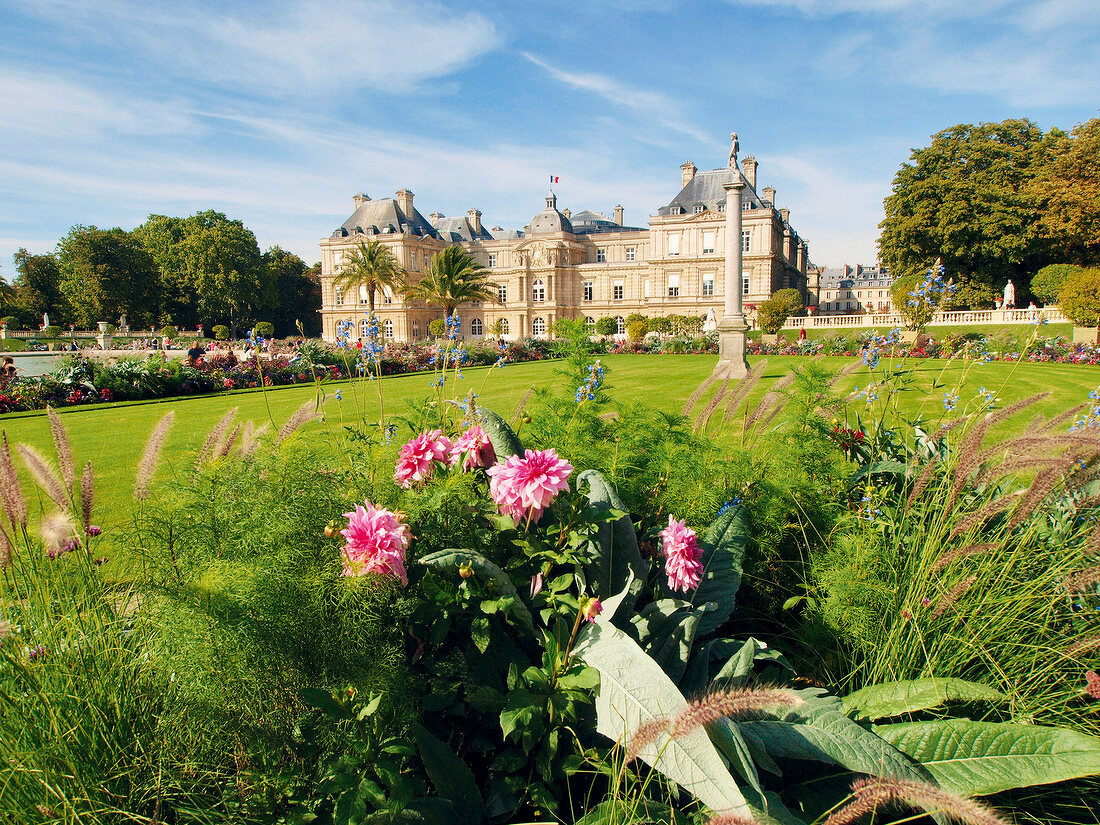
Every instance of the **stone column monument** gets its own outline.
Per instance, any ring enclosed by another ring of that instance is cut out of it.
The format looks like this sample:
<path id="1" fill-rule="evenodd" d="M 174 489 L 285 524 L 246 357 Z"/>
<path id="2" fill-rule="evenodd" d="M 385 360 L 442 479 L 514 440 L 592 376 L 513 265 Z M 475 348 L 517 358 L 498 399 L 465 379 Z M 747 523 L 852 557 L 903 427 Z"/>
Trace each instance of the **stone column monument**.
<path id="1" fill-rule="evenodd" d="M 736 133 L 731 135 L 732 146 L 729 166 L 734 171 L 734 181 L 723 185 L 726 192 L 725 215 L 724 302 L 723 315 L 717 326 L 719 338 L 719 359 L 713 374 L 713 378 L 738 380 L 746 377 L 749 370 L 745 355 L 745 336 L 748 326 L 742 310 L 742 191 L 744 187 L 736 156 L 738 145 Z"/>

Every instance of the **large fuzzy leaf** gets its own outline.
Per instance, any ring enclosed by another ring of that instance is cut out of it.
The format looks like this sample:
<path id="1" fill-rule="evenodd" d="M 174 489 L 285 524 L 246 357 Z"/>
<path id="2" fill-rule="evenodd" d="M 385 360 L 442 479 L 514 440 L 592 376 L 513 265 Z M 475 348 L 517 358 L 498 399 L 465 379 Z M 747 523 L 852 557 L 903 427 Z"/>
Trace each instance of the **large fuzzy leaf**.
<path id="1" fill-rule="evenodd" d="M 522 455 L 524 450 L 519 438 L 509 425 L 496 413 L 485 408 L 479 408 L 482 428 L 488 437 L 494 449 L 497 461 L 502 463 L 513 455 Z"/>
<path id="2" fill-rule="evenodd" d="M 697 631 L 700 638 L 714 631 L 726 621 L 733 612 L 736 594 L 740 584 L 743 558 L 749 534 L 747 518 L 742 506 L 734 505 L 718 516 L 705 532 L 702 543 L 704 572 L 699 586 L 689 597 L 690 603 L 699 607 L 710 601 L 716 606 L 701 619 Z"/>
<path id="3" fill-rule="evenodd" d="M 611 523 L 600 523 L 598 530 L 597 553 L 589 570 L 588 581 L 593 592 L 600 597 L 623 593 L 632 578 L 644 582 L 647 566 L 640 554 L 635 529 L 628 514 Z M 577 487 L 588 484 L 587 498 L 592 507 L 602 510 L 626 510 L 621 500 L 602 474 L 594 470 L 586 470 L 578 476 Z M 627 589 L 624 607 L 628 612 L 633 604 L 633 598 Z"/>
<path id="4" fill-rule="evenodd" d="M 415 730 L 417 745 L 427 773 L 440 796 L 449 802 L 453 808 L 458 822 L 464 825 L 476 825 L 485 820 L 485 807 L 470 768 L 444 743 L 418 724 Z"/>
<path id="5" fill-rule="evenodd" d="M 687 702 L 673 683 L 660 668 L 632 639 L 609 623 L 602 621 L 585 629 L 575 649 L 578 656 L 600 672 L 601 680 L 596 702 L 598 731 L 613 741 L 625 744 L 642 723 L 674 715 L 686 707 Z M 704 730 L 700 728 L 673 741 L 664 735 L 639 752 L 639 757 L 692 794 L 715 812 L 732 812 L 748 817 L 750 810 L 745 798 Z"/>
<path id="6" fill-rule="evenodd" d="M 685 672 L 699 624 L 706 611 L 714 609 L 712 604 L 704 605 L 703 610 L 696 609 L 688 603 L 673 599 L 661 599 L 649 604 L 630 620 L 636 638 L 646 654 L 650 656 L 674 682 L 679 683 Z"/>
<path id="7" fill-rule="evenodd" d="M 845 712 L 858 718 L 870 720 L 882 719 L 934 708 L 950 701 L 975 702 L 998 702 L 1005 698 L 1002 693 L 988 686 L 955 678 L 937 677 L 929 677 L 919 679 L 898 681 L 872 685 L 844 697 L 842 707 Z"/>
<path id="8" fill-rule="evenodd" d="M 501 595 L 514 597 L 514 605 L 510 612 L 525 626 L 533 631 L 534 625 L 529 611 L 507 573 L 476 551 L 463 549 L 445 549 L 422 557 L 419 563 L 457 574 L 458 567 L 464 563 L 468 563 L 480 580 L 492 583 Z"/>
<path id="9" fill-rule="evenodd" d="M 964 795 L 985 795 L 1012 788 L 1043 784 L 1100 774 L 1100 738 L 1064 728 L 973 721 L 964 719 L 948 719 L 935 721 L 875 726 L 874 731 L 900 750 L 922 763 L 945 789 Z"/>

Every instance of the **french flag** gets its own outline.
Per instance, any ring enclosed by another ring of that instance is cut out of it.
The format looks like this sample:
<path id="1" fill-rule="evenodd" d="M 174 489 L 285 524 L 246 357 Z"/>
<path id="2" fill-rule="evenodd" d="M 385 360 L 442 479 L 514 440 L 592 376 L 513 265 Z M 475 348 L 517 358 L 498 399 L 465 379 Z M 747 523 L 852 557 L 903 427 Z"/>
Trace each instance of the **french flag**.
<path id="1" fill-rule="evenodd" d="M 557 176 L 551 175 L 549 176 L 550 180 L 550 184 L 553 184 L 559 182 L 559 177 Z"/>

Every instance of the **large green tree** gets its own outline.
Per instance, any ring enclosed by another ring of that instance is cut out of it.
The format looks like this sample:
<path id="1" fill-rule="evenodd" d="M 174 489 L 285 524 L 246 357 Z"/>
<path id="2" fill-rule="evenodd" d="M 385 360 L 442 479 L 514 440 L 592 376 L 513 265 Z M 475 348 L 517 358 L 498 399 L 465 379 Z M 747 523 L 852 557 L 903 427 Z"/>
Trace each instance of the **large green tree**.
<path id="1" fill-rule="evenodd" d="M 23 247 L 13 256 L 17 274 L 13 284 L 13 293 L 5 303 L 5 314 L 11 311 L 23 325 L 34 327 L 42 323 L 43 314 L 49 314 L 51 322 L 66 324 L 71 317 L 71 309 L 61 290 L 61 276 L 56 256 L 52 254 L 32 255 Z"/>
<path id="2" fill-rule="evenodd" d="M 122 313 L 127 315 L 129 324 L 140 326 L 153 322 L 158 315 L 160 292 L 159 274 L 153 258 L 135 235 L 118 227 L 105 230 L 92 226 L 75 226 L 57 245 L 57 257 L 61 280 L 60 290 L 72 308 L 72 321 L 86 328 L 98 321 L 117 322 Z"/>
<path id="3" fill-rule="evenodd" d="M 349 252 L 344 253 L 340 270 L 334 282 L 336 286 L 348 291 L 358 292 L 360 286 L 367 291 L 369 312 L 374 313 L 376 294 L 379 290 L 386 289 L 397 291 L 404 288 L 406 273 L 398 263 L 389 247 L 380 241 L 372 239 L 365 242 L 361 241 Z"/>
<path id="4" fill-rule="evenodd" d="M 271 316 L 276 335 L 284 337 L 296 334 L 297 321 L 301 321 L 307 336 L 320 335 L 320 320 L 321 292 L 319 274 L 314 268 L 310 267 L 298 256 L 275 246 L 263 253 L 262 260 L 267 280 L 274 284 L 277 300 Z"/>
<path id="5" fill-rule="evenodd" d="M 988 301 L 1009 278 L 1015 280 L 1018 290 L 1047 259 L 1050 242 L 1040 230 L 1042 207 L 1034 195 L 1034 182 L 1050 166 L 1060 134 L 1054 131 L 1047 138 L 1035 124 L 1025 119 L 1010 119 L 1000 123 L 960 124 L 935 134 L 929 147 L 916 149 L 894 177 L 892 194 L 885 199 L 885 219 L 881 222 L 880 259 L 896 277 L 923 273 L 934 259 L 940 258 L 960 288 L 956 296 L 956 305 Z"/>
<path id="6" fill-rule="evenodd" d="M 219 212 L 208 210 L 185 218 L 151 215 L 145 224 L 135 230 L 160 268 L 164 285 L 164 315 L 178 325 L 191 328 L 201 321 L 209 327 L 219 323 L 251 325 L 270 313 L 275 303 L 275 286 L 267 276 L 255 236 L 240 220 L 231 219 Z"/>
<path id="7" fill-rule="evenodd" d="M 458 306 L 471 301 L 498 301 L 497 289 L 488 278 L 489 270 L 482 266 L 468 253 L 459 246 L 450 246 L 434 256 L 423 278 L 417 283 L 406 288 L 405 293 L 407 298 L 443 308 L 445 317 L 451 317 Z"/>
<path id="8" fill-rule="evenodd" d="M 1055 132 L 1051 133 L 1052 159 L 1033 183 L 1033 194 L 1042 206 L 1041 234 L 1053 247 L 1056 259 L 1083 265 L 1100 263 L 1100 120 L 1095 118 L 1074 128 L 1070 134 Z"/>

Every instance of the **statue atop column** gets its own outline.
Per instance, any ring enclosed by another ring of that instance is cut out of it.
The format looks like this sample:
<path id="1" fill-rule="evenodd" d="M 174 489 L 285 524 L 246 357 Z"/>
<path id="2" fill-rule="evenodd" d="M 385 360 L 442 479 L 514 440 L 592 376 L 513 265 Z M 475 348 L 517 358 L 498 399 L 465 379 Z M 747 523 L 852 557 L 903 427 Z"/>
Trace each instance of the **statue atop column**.
<path id="1" fill-rule="evenodd" d="M 739 144 L 738 137 L 736 132 L 730 133 L 731 147 L 728 164 L 729 168 L 734 169 L 738 169 L 738 162 L 737 157 L 739 150 Z"/>

